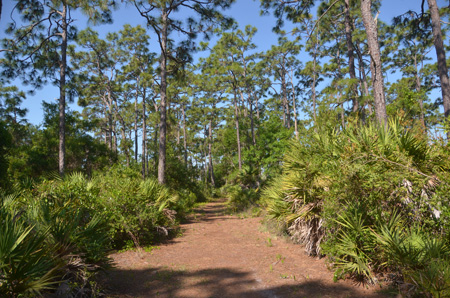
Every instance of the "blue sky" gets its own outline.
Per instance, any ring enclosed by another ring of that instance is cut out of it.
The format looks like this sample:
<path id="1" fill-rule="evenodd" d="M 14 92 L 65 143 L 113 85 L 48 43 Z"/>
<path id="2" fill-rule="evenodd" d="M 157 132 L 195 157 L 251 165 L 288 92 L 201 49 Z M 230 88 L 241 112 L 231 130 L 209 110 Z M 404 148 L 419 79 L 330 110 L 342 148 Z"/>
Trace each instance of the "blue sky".
<path id="1" fill-rule="evenodd" d="M 269 49 L 271 45 L 277 43 L 277 35 L 272 32 L 272 28 L 275 23 L 275 19 L 271 16 L 260 16 L 259 1 L 247 0 L 237 0 L 230 10 L 224 13 L 231 16 L 238 22 L 241 29 L 249 24 L 258 28 L 258 31 L 254 38 L 254 42 L 258 47 L 257 51 L 263 51 Z M 94 30 L 98 31 L 103 38 L 107 33 L 121 30 L 124 24 L 131 24 L 133 27 L 139 24 L 145 27 L 144 19 L 139 15 L 134 7 L 121 4 L 118 10 L 115 11 L 113 15 L 114 23 L 109 25 L 94 26 Z M 43 116 L 41 104 L 43 100 L 53 102 L 57 101 L 59 92 L 57 88 L 51 85 L 49 85 L 38 91 L 34 96 L 28 96 L 23 104 L 29 111 L 26 118 L 33 124 L 37 124 L 41 123 Z M 383 0 L 379 16 L 380 19 L 387 23 L 391 23 L 392 18 L 410 10 L 420 11 L 420 7 L 422 0 Z M 12 0 L 3 0 L 3 8 L 2 17 L 0 21 L 0 39 L 5 36 L 4 31 L 8 22 L 10 21 L 9 15 L 15 2 Z M 87 24 L 82 16 L 74 15 L 78 20 L 76 24 L 79 30 L 85 28 Z M 152 50 L 158 52 L 155 36 L 149 31 L 151 38 L 150 43 L 153 45 Z M 439 7 L 448 5 L 447 1 L 443 0 L 438 0 Z M 76 103 L 69 106 L 76 110 Z M 427 4 L 424 9 L 428 9 Z M 433 51 L 432 56 L 435 56 Z"/>

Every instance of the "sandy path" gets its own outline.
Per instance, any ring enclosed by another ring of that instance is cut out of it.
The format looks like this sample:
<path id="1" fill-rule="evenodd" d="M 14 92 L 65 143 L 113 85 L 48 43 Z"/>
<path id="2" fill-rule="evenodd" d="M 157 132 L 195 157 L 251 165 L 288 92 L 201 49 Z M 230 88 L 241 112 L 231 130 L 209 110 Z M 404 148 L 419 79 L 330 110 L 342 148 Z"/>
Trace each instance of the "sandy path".
<path id="1" fill-rule="evenodd" d="M 198 211 L 191 221 L 182 225 L 183 235 L 163 245 L 149 253 L 124 252 L 111 255 L 117 267 L 108 274 L 109 297 L 123 298 L 128 297 L 184 297 L 188 298 L 215 297 L 387 297 L 375 291 L 380 288 L 365 289 L 348 281 L 333 283 L 333 272 L 326 269 L 325 261 L 308 257 L 304 254 L 301 246 L 292 244 L 273 236 L 261 229 L 260 218 L 239 218 L 235 216 L 223 215 L 224 203 L 208 203 Z"/>

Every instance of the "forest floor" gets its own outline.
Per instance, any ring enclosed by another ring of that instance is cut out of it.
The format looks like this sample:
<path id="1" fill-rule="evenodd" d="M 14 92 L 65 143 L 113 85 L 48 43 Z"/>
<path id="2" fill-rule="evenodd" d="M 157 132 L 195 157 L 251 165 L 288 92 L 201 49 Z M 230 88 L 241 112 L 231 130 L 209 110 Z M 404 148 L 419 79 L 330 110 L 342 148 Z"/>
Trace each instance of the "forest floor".
<path id="1" fill-rule="evenodd" d="M 285 239 L 271 235 L 261 224 L 261 218 L 230 215 L 226 214 L 225 201 L 209 203 L 196 210 L 189 220 L 181 225 L 182 235 L 146 252 L 129 251 L 111 254 L 116 267 L 107 273 L 106 278 L 107 297 L 121 298 L 138 297 L 182 297 L 191 298 L 214 297 L 367 297 L 393 297 L 378 286 L 366 288 L 349 280 L 333 283 L 333 272 L 327 269 L 325 259 L 310 258 L 305 254 L 302 246 L 291 243 Z"/>

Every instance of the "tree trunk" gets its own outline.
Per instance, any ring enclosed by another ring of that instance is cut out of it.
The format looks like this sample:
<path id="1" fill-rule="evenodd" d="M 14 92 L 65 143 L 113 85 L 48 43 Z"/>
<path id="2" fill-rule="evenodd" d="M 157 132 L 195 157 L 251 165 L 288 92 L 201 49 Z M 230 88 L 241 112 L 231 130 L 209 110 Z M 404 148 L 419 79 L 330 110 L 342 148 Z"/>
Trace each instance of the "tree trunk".
<path id="1" fill-rule="evenodd" d="M 67 47 L 68 39 L 67 35 L 68 31 L 67 16 L 67 4 L 63 1 L 63 8 L 61 18 L 61 22 L 62 30 L 61 35 L 62 39 L 61 46 L 60 78 L 60 87 L 59 110 L 59 174 L 62 178 L 64 176 L 65 168 L 65 152 L 66 154 L 65 145 L 65 92 L 67 60 Z"/>
<path id="2" fill-rule="evenodd" d="M 185 165 L 187 168 L 187 141 L 186 136 L 187 138 L 186 129 L 186 123 L 185 110 L 184 103 L 182 104 L 182 108 L 183 126 L 183 137 L 184 155 L 184 159 Z"/>
<path id="3" fill-rule="evenodd" d="M 250 112 L 251 127 L 251 131 L 252 141 L 253 147 L 257 146 L 256 145 L 255 131 L 254 126 L 253 106 L 253 101 L 250 96 L 248 99 L 249 108 Z"/>
<path id="4" fill-rule="evenodd" d="M 210 174 L 211 184 L 214 188 L 215 185 L 215 179 L 213 167 L 212 154 L 212 144 L 213 140 L 212 135 L 212 119 L 210 119 L 209 124 L 209 139 L 208 146 L 209 164 L 209 170 Z"/>
<path id="5" fill-rule="evenodd" d="M 108 129 L 107 127 L 108 125 L 106 121 L 105 121 L 103 122 L 102 123 L 102 133 L 104 133 L 104 143 L 107 147 L 108 145 Z M 107 109 L 106 105 L 104 105 L 103 110 L 104 116 L 107 121 Z"/>
<path id="6" fill-rule="evenodd" d="M 125 154 L 126 160 L 126 164 L 128 168 L 130 165 L 130 156 L 127 144 L 127 139 L 126 135 L 125 122 L 123 118 L 123 117 L 120 116 L 121 128 L 122 141 L 123 141 L 125 145 L 123 149 Z"/>
<path id="7" fill-rule="evenodd" d="M 283 102 L 284 110 L 284 117 L 283 115 L 284 122 L 284 126 L 288 128 L 290 128 L 290 121 L 291 123 L 290 115 L 290 111 L 287 96 L 287 91 L 286 80 L 285 75 L 286 75 L 284 71 L 283 70 L 281 74 L 282 92 Z M 284 63 L 283 61 L 283 65 L 284 67 Z"/>
<path id="8" fill-rule="evenodd" d="M 431 15 L 432 23 L 432 32 L 433 32 L 435 48 L 438 62 L 438 68 L 441 85 L 442 94 L 444 109 L 444 115 L 447 120 L 450 116 L 450 85 L 448 75 L 448 68 L 447 68 L 445 51 L 443 43 L 442 36 L 439 11 L 435 0 L 427 0 Z M 447 139 L 450 139 L 450 130 L 447 133 Z"/>
<path id="9" fill-rule="evenodd" d="M 142 131 L 143 129 L 142 138 L 142 176 L 144 180 L 146 176 L 146 128 L 146 106 L 145 102 L 146 98 L 146 90 L 145 87 L 143 91 L 142 108 Z"/>
<path id="10" fill-rule="evenodd" d="M 371 65 L 372 81 L 374 97 L 375 114 L 377 119 L 380 124 L 386 124 L 387 120 L 383 77 L 382 72 L 381 57 L 378 40 L 377 27 L 376 21 L 374 19 L 371 12 L 371 0 L 361 0 L 361 12 L 364 25 L 366 31 L 369 50 L 371 58 Z"/>
<path id="11" fill-rule="evenodd" d="M 239 127 L 239 116 L 237 104 L 237 98 L 236 91 L 234 91 L 234 98 L 235 116 L 235 123 L 237 140 L 238 154 L 238 160 L 239 170 L 242 170 L 241 148 L 240 138 Z"/>
<path id="12" fill-rule="evenodd" d="M 319 28 L 317 28 L 315 46 L 314 44 L 313 63 L 313 80 L 311 88 L 312 92 L 313 110 L 313 115 L 314 123 L 315 125 L 317 124 L 316 117 L 317 119 L 316 106 L 316 60 L 318 47 L 318 43 L 317 39 L 319 30 Z"/>
<path id="13" fill-rule="evenodd" d="M 108 87 L 107 95 L 108 115 L 108 145 L 110 150 L 113 151 L 113 125 L 112 104 L 111 91 Z"/>
<path id="14" fill-rule="evenodd" d="M 113 145 L 113 151 L 116 156 L 117 156 L 118 152 L 118 145 L 117 128 L 116 130 L 117 122 L 117 113 L 118 112 L 114 111 L 113 126 L 112 125 L 113 137 L 114 142 Z"/>
<path id="15" fill-rule="evenodd" d="M 424 117 L 423 100 L 421 94 L 420 96 L 421 88 L 421 80 L 419 74 L 417 59 L 417 55 L 414 55 L 414 62 L 415 72 L 416 86 L 416 90 L 419 95 L 419 99 L 418 99 L 420 110 L 420 121 L 423 128 L 426 133 L 425 115 Z"/>
<path id="16" fill-rule="evenodd" d="M 155 151 L 154 156 L 155 170 L 156 168 L 155 175 L 156 177 L 158 174 L 158 157 L 159 155 L 157 151 L 158 147 L 158 123 L 156 123 L 155 126 L 155 131 L 154 129 L 155 134 L 154 141 L 154 145 Z"/>
<path id="17" fill-rule="evenodd" d="M 354 52 L 352 40 L 353 29 L 352 28 L 352 23 L 350 15 L 350 6 L 349 4 L 350 0 L 345 0 L 345 30 L 346 36 L 347 52 L 350 78 L 353 80 L 356 79 L 356 75 L 354 57 Z M 351 88 L 352 112 L 355 113 L 359 110 L 359 104 L 357 96 L 356 84 L 353 89 Z"/>
<path id="18" fill-rule="evenodd" d="M 362 55 L 358 45 L 356 45 L 355 48 L 358 57 L 358 61 L 359 69 L 358 67 L 359 73 L 359 81 L 361 93 L 361 96 L 366 96 L 364 97 L 369 98 L 369 89 L 366 76 L 364 67 L 364 63 Z M 368 104 L 369 115 L 371 115 L 373 111 L 372 110 L 372 106 L 370 102 L 366 103 Z M 365 120 L 364 116 L 365 114 L 364 108 L 363 106 L 362 113 L 362 118 L 364 122 Z"/>
<path id="19" fill-rule="evenodd" d="M 179 111 L 177 109 L 175 116 L 177 128 L 176 126 L 176 141 L 177 147 L 176 145 L 177 156 L 181 163 L 182 161 L 183 163 L 183 151 L 180 147 L 181 137 L 181 127 L 182 117 Z"/>
<path id="20" fill-rule="evenodd" d="M 112 114 L 110 106 L 108 109 L 108 146 L 111 151 L 113 150 L 112 143 L 113 145 L 113 141 L 112 124 Z"/>
<path id="21" fill-rule="evenodd" d="M 292 90 L 293 111 L 294 113 L 294 130 L 295 136 L 297 140 L 299 139 L 298 132 L 298 122 L 297 118 L 296 101 L 296 93 L 295 91 L 293 77 L 294 79 L 294 71 L 292 70 L 291 80 Z"/>
<path id="22" fill-rule="evenodd" d="M 135 110 L 134 129 L 135 143 L 134 141 L 135 147 L 135 158 L 136 164 L 138 161 L 138 96 L 139 82 L 139 78 L 137 78 L 136 87 L 135 106 L 134 105 Z"/>
<path id="23" fill-rule="evenodd" d="M 160 95 L 160 107 L 159 148 L 158 176 L 159 184 L 166 184 L 166 177 L 165 173 L 166 165 L 166 139 L 167 125 L 166 112 L 167 98 L 166 94 L 167 82 L 167 71 L 166 67 L 167 59 L 167 48 L 168 26 L 168 15 L 165 6 L 164 6 L 161 13 L 162 23 L 160 46 L 161 46 L 161 53 L 160 66 L 161 72 Z"/>

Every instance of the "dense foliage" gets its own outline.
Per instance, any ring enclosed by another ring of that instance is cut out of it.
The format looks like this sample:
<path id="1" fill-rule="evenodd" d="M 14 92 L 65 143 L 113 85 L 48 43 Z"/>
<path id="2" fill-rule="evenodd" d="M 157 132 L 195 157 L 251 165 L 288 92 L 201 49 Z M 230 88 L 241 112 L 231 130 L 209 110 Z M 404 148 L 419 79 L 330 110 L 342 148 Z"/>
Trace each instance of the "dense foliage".
<path id="1" fill-rule="evenodd" d="M 74 173 L 63 179 L 45 179 L 36 183 L 29 180 L 20 185 L 15 185 L 11 194 L 2 193 L 0 209 L 1 222 L 0 253 L 0 294 L 7 296 L 34 296 L 47 289 L 58 288 L 60 295 L 72 293 L 83 296 L 97 295 L 99 290 L 96 280 L 96 273 L 110 266 L 108 255 L 112 249 L 136 248 L 140 250 L 158 240 L 176 235 L 178 221 L 200 199 L 188 189 L 172 190 L 159 184 L 155 178 L 142 179 L 138 171 L 117 166 L 108 171 L 95 173 L 89 178 L 80 173 Z"/>
<path id="2" fill-rule="evenodd" d="M 387 126 L 367 125 L 350 125 L 342 131 L 324 127 L 313 130 L 298 142 L 294 142 L 286 155 L 282 174 L 264 190 L 263 199 L 268 215 L 290 234 L 293 240 L 305 244 L 305 251 L 311 255 L 326 255 L 335 270 L 336 278 L 351 276 L 372 283 L 383 274 L 390 274 L 398 279 L 415 285 L 418 292 L 429 295 L 447 295 L 450 283 L 447 267 L 450 255 L 448 249 L 450 244 L 447 232 L 450 227 L 449 190 L 449 146 L 440 140 L 427 140 L 420 131 L 399 120 L 392 120 Z"/>

